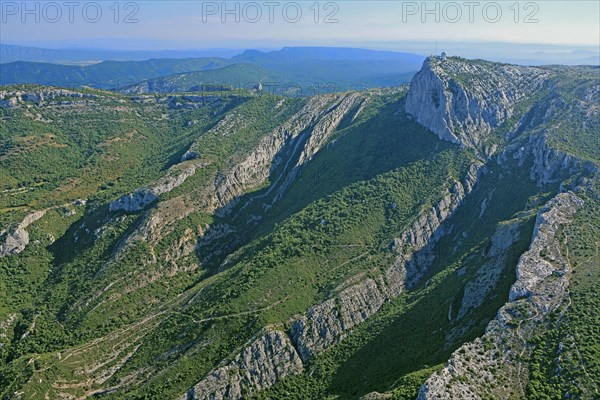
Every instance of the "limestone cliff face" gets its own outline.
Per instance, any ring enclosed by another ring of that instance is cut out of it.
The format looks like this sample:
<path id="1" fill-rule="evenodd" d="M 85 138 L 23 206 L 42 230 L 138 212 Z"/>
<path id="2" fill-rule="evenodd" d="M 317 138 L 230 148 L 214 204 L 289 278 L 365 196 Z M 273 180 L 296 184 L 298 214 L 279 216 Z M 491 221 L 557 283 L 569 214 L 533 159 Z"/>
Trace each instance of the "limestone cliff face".
<path id="1" fill-rule="evenodd" d="M 26 229 L 32 224 L 45 216 L 47 212 L 53 209 L 62 208 L 72 205 L 84 205 L 86 200 L 78 200 L 74 202 L 56 206 L 34 212 L 26 216 L 13 230 L 8 233 L 5 230 L 0 233 L 0 240 L 4 239 L 0 244 L 0 258 L 10 255 L 21 253 L 29 243 L 29 234 Z"/>
<path id="2" fill-rule="evenodd" d="M 549 184 L 559 182 L 567 176 L 573 176 L 583 171 L 587 175 L 592 175 L 597 172 L 597 167 L 593 162 L 582 160 L 564 151 L 559 150 L 550 144 L 547 134 L 543 133 L 530 135 L 525 143 L 518 141 L 507 147 L 498 157 L 499 163 L 504 163 L 511 158 L 517 160 L 520 166 L 524 166 L 526 161 L 532 160 L 533 164 L 530 170 L 530 178 L 540 186 Z"/>
<path id="3" fill-rule="evenodd" d="M 109 211 L 117 211 L 136 212 L 144 209 L 158 200 L 160 195 L 171 191 L 185 182 L 191 176 L 195 174 L 197 166 L 191 163 L 189 166 L 177 171 L 170 170 L 168 174 L 162 178 L 151 188 L 140 188 L 130 194 L 125 195 L 116 200 L 112 201 L 109 205 Z"/>
<path id="4" fill-rule="evenodd" d="M 29 215 L 10 233 L 6 235 L 4 242 L 0 244 L 0 258 L 12 254 L 18 254 L 24 250 L 29 242 L 29 235 L 25 228 L 33 222 L 41 218 L 46 213 L 42 211 L 38 211 Z"/>
<path id="5" fill-rule="evenodd" d="M 358 107 L 358 111 L 351 116 L 354 120 L 359 114 L 362 109 L 370 100 L 362 94 L 356 93 L 352 93 L 348 95 L 341 97 L 334 105 L 330 107 L 319 121 L 315 125 L 312 130 L 299 154 L 298 160 L 277 190 L 277 193 L 273 200 L 273 203 L 277 202 L 297 177 L 304 164 L 311 160 L 327 141 L 343 119 L 348 116 L 353 109 Z"/>
<path id="6" fill-rule="evenodd" d="M 250 189 L 260 186 L 270 177 L 274 169 L 282 165 L 282 174 L 271 183 L 268 195 L 276 190 L 275 202 L 281 196 L 296 177 L 302 165 L 317 153 L 335 131 L 341 120 L 357 107 L 366 102 L 365 93 L 344 93 L 311 97 L 302 108 L 285 122 L 263 137 L 255 148 L 243 156 L 240 161 L 216 174 L 212 185 L 200 189 L 192 195 L 184 195 L 157 204 L 139 228 L 125 243 L 135 240 L 144 240 L 153 241 L 168 233 L 173 222 L 182 218 L 195 211 L 218 212 L 222 215 L 226 215 L 237 202 L 241 195 Z M 231 117 L 214 127 L 218 134 L 225 134 L 244 125 L 244 121 Z M 201 150 L 192 146 L 184 157 L 194 159 L 200 154 Z M 133 203 L 132 210 L 141 211 L 150 203 Z M 285 147 L 290 147 L 293 154 L 284 159 L 280 154 Z M 295 164 L 291 164 L 292 156 L 298 156 L 299 160 Z M 202 158 L 187 162 L 200 162 Z"/>
<path id="7" fill-rule="evenodd" d="M 583 200 L 571 192 L 559 194 L 540 210 L 537 217 L 530 247 L 520 258 L 517 267 L 517 280 L 511 288 L 509 302 L 500 309 L 495 319 L 489 324 L 483 337 L 464 345 L 454 353 L 444 368 L 430 377 L 421 388 L 418 399 L 425 400 L 503 398 L 509 396 L 508 390 L 515 390 L 520 396 L 524 396 L 527 368 L 519 359 L 528 351 L 527 341 L 536 326 L 540 326 L 552 311 L 559 307 L 565 294 L 569 281 L 570 266 L 560 251 L 560 244 L 557 235 L 559 228 L 571 223 L 575 212 L 583 205 Z M 505 376 L 511 377 L 511 388 L 506 388 L 496 377 Z"/>
<path id="8" fill-rule="evenodd" d="M 258 390 L 265 389 L 273 385 L 276 381 L 290 375 L 302 372 L 303 366 L 299 356 L 286 334 L 280 331 L 271 331 L 262 336 L 246 347 L 228 364 L 211 372 L 203 379 L 191 388 L 181 399 L 196 400 L 220 400 L 224 399 L 233 400 L 241 399 Z"/>
<path id="9" fill-rule="evenodd" d="M 214 189 L 215 197 L 211 203 L 213 208 L 231 206 L 231 201 L 249 188 L 257 186 L 265 181 L 270 175 L 273 169 L 284 161 L 276 156 L 286 144 L 295 143 L 294 150 L 300 151 L 300 159 L 297 164 L 298 167 L 311 158 L 322 146 L 337 127 L 343 117 L 358 104 L 363 100 L 363 95 L 350 93 L 345 94 L 318 96 L 311 98 L 305 106 L 287 122 L 277 128 L 263 139 L 257 147 L 242 161 L 230 171 L 217 176 Z M 293 171 L 286 176 L 282 191 L 294 180 L 297 172 Z M 307 137 L 300 138 L 301 134 Z"/>
<path id="10" fill-rule="evenodd" d="M 302 371 L 302 365 L 330 346 L 344 339 L 351 330 L 377 312 L 385 302 L 400 295 L 405 288 L 407 275 L 406 266 L 413 256 L 440 238 L 443 231 L 443 224 L 461 204 L 465 196 L 472 191 L 476 183 L 482 163 L 476 161 L 471 166 L 463 182 L 453 182 L 451 188 L 446 191 L 437 205 L 421 213 L 415 220 L 412 225 L 399 239 L 395 239 L 393 248 L 398 254 L 393 264 L 385 274 L 374 279 L 368 278 L 343 290 L 336 296 L 310 308 L 305 314 L 294 321 L 290 329 L 289 338 L 281 339 L 277 344 L 267 348 L 262 360 L 270 360 L 283 352 L 288 355 L 279 374 L 267 373 L 269 377 L 264 381 L 241 378 L 240 365 L 238 360 L 247 358 L 248 349 L 243 350 L 232 363 L 212 371 L 188 392 L 189 398 L 204 399 L 240 398 L 242 392 L 267 388 L 286 375 L 296 374 Z M 255 376 L 264 376 L 263 368 L 271 369 L 271 361 L 267 361 L 258 371 L 253 365 L 243 367 L 241 371 L 254 371 Z M 288 360 L 295 360 L 293 353 L 298 357 L 298 363 Z"/>
<path id="11" fill-rule="evenodd" d="M 378 311 L 385 301 L 389 299 L 388 291 L 382 278 L 377 282 L 372 279 L 368 279 L 344 290 L 335 299 L 330 299 L 309 309 L 307 313 L 294 322 L 291 328 L 291 336 L 298 349 L 303 361 L 305 362 L 328 347 L 342 340 L 353 327 L 362 322 Z"/>
<path id="12" fill-rule="evenodd" d="M 125 195 L 110 203 L 109 208 L 110 211 L 117 211 L 122 210 L 128 212 L 135 212 L 143 209 L 158 200 L 158 196 L 150 188 L 141 188 L 143 189 L 138 189 L 133 193 Z"/>
<path id="13" fill-rule="evenodd" d="M 589 86 L 581 87 L 575 92 L 561 88 L 555 70 L 548 68 L 522 67 L 456 59 L 443 61 L 431 58 L 424 63 L 423 68 L 413 79 L 406 101 L 406 111 L 441 138 L 476 150 L 488 160 L 498 150 L 494 142 L 498 139 L 507 143 L 495 159 L 499 164 L 513 168 L 515 159 L 519 168 L 528 168 L 530 179 L 540 187 L 561 182 L 570 177 L 590 176 L 597 173 L 597 165 L 569 153 L 560 143 L 569 143 L 569 135 L 562 131 L 583 132 L 582 136 L 593 134 L 598 113 L 597 90 Z M 556 236 L 557 226 L 569 223 L 581 200 L 571 192 L 560 194 L 539 213 L 530 249 L 521 258 L 517 267 L 517 281 L 511 289 L 509 303 L 499 311 L 497 319 L 491 322 L 484 337 L 466 345 L 453 355 L 444 370 L 432 376 L 421 389 L 419 399 L 477 399 L 489 397 L 502 398 L 510 395 L 492 383 L 496 377 L 505 375 L 525 377 L 524 366 L 519 366 L 517 358 L 527 351 L 524 337 L 544 320 L 548 313 L 559 304 L 567 283 L 567 265 L 560 253 Z M 479 306 L 496 285 L 506 258 L 506 252 L 519 238 L 519 222 L 515 221 L 498 226 L 484 261 L 473 280 L 466 285 L 460 309 L 449 311 L 449 318 L 460 319 Z M 419 265 L 427 263 L 426 251 L 422 251 L 406 263 L 406 281 L 411 283 L 411 276 L 419 277 Z M 576 186 L 584 180 L 574 179 L 567 185 L 561 184 L 561 192 Z M 408 243 L 419 243 L 408 236 Z"/>
<path id="14" fill-rule="evenodd" d="M 561 254 L 560 245 L 557 237 L 559 228 L 570 223 L 576 210 L 583 205 L 583 200 L 569 192 L 560 194 L 538 213 L 536 224 L 530 249 L 522 255 L 516 269 L 517 280 L 510 289 L 509 301 L 513 302 L 519 299 L 532 297 L 536 307 L 541 308 L 544 312 L 548 312 L 552 306 L 556 304 L 556 299 L 551 298 L 553 293 L 562 297 L 568 281 L 566 274 L 570 272 L 568 260 Z M 558 279 L 554 279 L 552 285 L 556 290 L 547 291 L 543 292 L 541 283 L 555 273 Z"/>
<path id="15" fill-rule="evenodd" d="M 26 103 L 34 103 L 39 104 L 58 98 L 65 97 L 79 99 L 94 99 L 98 97 L 93 94 L 77 92 L 65 89 L 46 88 L 29 91 L 0 91 L 0 108 L 12 108 L 20 106 Z"/>
<path id="16" fill-rule="evenodd" d="M 495 145 L 486 143 L 492 129 L 514 115 L 515 108 L 521 101 L 541 87 L 548 75 L 546 71 L 540 68 L 524 67 L 450 58 L 444 61 L 429 57 L 411 82 L 406 102 L 406 112 L 411 115 L 422 125 L 437 134 L 441 139 L 479 150 L 488 156 L 496 151 Z"/>
<path id="17" fill-rule="evenodd" d="M 477 270 L 475 279 L 467 283 L 465 287 L 460 307 L 456 315 L 456 319 L 462 318 L 472 310 L 481 306 L 486 298 L 498 284 L 509 250 L 520 238 L 520 224 L 519 220 L 513 220 L 499 225 L 492 236 L 488 250 L 484 251 L 485 261 Z"/>
<path id="18" fill-rule="evenodd" d="M 417 282 L 429 264 L 425 262 L 419 263 L 419 270 L 415 266 L 420 252 L 433 245 L 444 233 L 443 223 L 449 218 L 460 205 L 467 194 L 473 189 L 478 175 L 478 171 L 483 165 L 479 162 L 474 162 L 463 182 L 454 182 L 451 188 L 446 191 L 437 205 L 419 214 L 410 228 L 405 231 L 401 237 L 392 240 L 392 249 L 398 253 L 395 261 L 385 274 L 376 280 L 369 278 L 340 292 L 337 296 L 309 309 L 306 315 L 295 321 L 291 328 L 292 339 L 305 362 L 331 345 L 343 339 L 353 327 L 359 324 L 377 312 L 384 302 L 396 297 L 401 294 L 405 287 Z"/>

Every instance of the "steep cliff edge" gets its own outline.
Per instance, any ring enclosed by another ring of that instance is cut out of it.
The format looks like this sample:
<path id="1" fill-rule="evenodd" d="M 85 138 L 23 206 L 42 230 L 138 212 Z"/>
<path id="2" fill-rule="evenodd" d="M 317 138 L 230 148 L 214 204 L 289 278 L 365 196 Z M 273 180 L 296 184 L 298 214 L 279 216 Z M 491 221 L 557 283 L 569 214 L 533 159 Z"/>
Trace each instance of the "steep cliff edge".
<path id="1" fill-rule="evenodd" d="M 560 182 L 567 176 L 594 173 L 594 165 L 556 147 L 544 132 L 548 119 L 543 114 L 545 104 L 555 98 L 545 98 L 542 93 L 555 77 L 555 71 L 542 68 L 505 65 L 476 60 L 449 59 L 445 61 L 429 58 L 412 82 L 405 103 L 406 111 L 419 123 L 437 134 L 439 138 L 476 151 L 484 159 L 505 169 L 514 167 L 509 161 L 530 168 L 529 178 L 541 187 Z M 367 278 L 343 290 L 333 297 L 310 308 L 305 314 L 293 321 L 289 334 L 303 364 L 342 340 L 357 326 L 379 311 L 383 304 L 419 283 L 438 254 L 434 253 L 435 243 L 452 229 L 443 223 L 451 216 L 474 187 L 479 172 L 489 169 L 483 162 L 475 162 L 463 182 L 452 182 L 440 201 L 431 208 L 418 214 L 409 228 L 391 242 L 390 247 L 397 255 L 395 262 L 382 276 Z M 459 320 L 482 306 L 482 301 L 495 290 L 506 262 L 508 252 L 520 239 L 521 220 L 515 219 L 499 225 L 490 240 L 490 248 L 482 253 L 485 261 L 476 272 L 472 281 L 465 285 L 461 300 L 449 314 L 450 321 Z M 547 236 L 539 232 L 553 231 L 561 224 L 567 224 L 581 201 L 576 195 L 569 193 L 559 195 L 544 210 L 540 211 L 531 248 L 552 246 Z M 524 254 L 517 268 L 518 278 L 512 293 L 528 282 L 539 289 L 556 275 L 564 276 L 565 271 L 547 274 L 526 263 Z M 533 326 L 541 321 L 530 317 L 540 311 L 524 317 L 507 305 L 498 314 L 502 322 L 498 331 L 512 328 L 507 318 L 526 320 Z M 461 389 L 453 394 L 443 389 L 450 378 L 439 385 L 439 391 L 426 398 L 469 398 L 472 389 Z M 477 364 L 465 362 L 465 369 L 478 371 Z M 489 362 L 496 363 L 498 355 L 491 353 Z M 426 384 L 421 391 L 423 396 L 430 390 Z M 488 343 L 488 334 L 478 341 Z M 511 294 L 510 302 L 515 302 L 515 294 Z M 495 160 L 491 157 L 496 153 L 501 153 Z M 517 328 L 517 339 L 523 332 Z M 429 379 L 435 387 L 435 376 Z M 545 288 L 549 293 L 557 288 Z"/>
<path id="2" fill-rule="evenodd" d="M 293 156 L 299 152 L 299 159 L 296 168 L 317 153 L 345 116 L 358 105 L 365 100 L 364 95 L 357 93 L 345 93 L 347 94 L 319 96 L 310 99 L 306 106 L 288 121 L 276 129 L 264 138 L 256 149 L 230 171 L 218 176 L 215 182 L 215 196 L 211 202 L 211 208 L 231 207 L 233 200 L 249 188 L 256 186 L 267 180 L 275 168 L 285 162 L 277 155 L 284 146 L 290 144 L 294 146 Z M 295 178 L 297 170 L 288 171 L 287 163 L 284 167 L 284 173 L 288 173 L 278 192 L 283 192 Z M 279 181 L 275 181 L 272 186 L 276 186 Z"/>
<path id="3" fill-rule="evenodd" d="M 229 160 L 230 164 L 215 174 L 212 184 L 194 189 L 193 197 L 190 193 L 158 203 L 154 209 L 150 210 L 138 229 L 124 242 L 139 240 L 156 241 L 168 234 L 174 223 L 193 212 L 218 212 L 221 216 L 226 214 L 238 203 L 240 196 L 249 190 L 258 187 L 273 178 L 269 192 L 277 191 L 276 202 L 295 178 L 302 164 L 316 154 L 335 131 L 341 120 L 352 112 L 369 97 L 369 93 L 345 93 L 339 94 L 317 96 L 309 99 L 304 106 L 283 123 L 264 135 L 255 147 L 236 160 Z M 111 203 L 111 207 L 118 209 L 129 209 L 139 211 L 157 201 L 156 189 L 141 189 L 132 195 L 128 195 Z M 233 121 L 229 118 L 213 128 L 215 134 L 226 135 L 242 128 L 248 121 L 238 120 Z M 202 152 L 194 143 L 186 154 L 197 154 Z M 291 147 L 291 154 L 285 158 L 280 154 L 285 147 Z M 180 175 L 179 184 L 193 174 L 193 173 Z M 281 171 L 279 176 L 273 176 L 273 172 L 279 167 Z M 293 158 L 298 156 L 298 162 L 291 164 Z M 193 162 L 202 162 L 201 158 Z M 142 201 L 134 201 L 139 197 Z"/>
<path id="4" fill-rule="evenodd" d="M 470 399 L 523 397 L 527 378 L 527 369 L 520 359 L 531 350 L 528 344 L 528 340 L 534 332 L 562 302 L 568 286 L 571 267 L 565 257 L 560 251 L 558 231 L 571 223 L 575 213 L 583 204 L 583 200 L 571 192 L 559 194 L 538 212 L 531 244 L 528 251 L 520 257 L 517 267 L 517 280 L 511 288 L 509 302 L 499 310 L 497 317 L 489 324 L 483 337 L 464 345 L 454 353 L 444 368 L 430 377 L 420 389 L 418 400 Z"/>
<path id="5" fill-rule="evenodd" d="M 213 371 L 180 398 L 182 400 L 220 400 L 225 399 L 238 400 L 248 396 L 254 392 L 272 386 L 276 381 L 285 377 L 302 371 L 303 366 L 299 356 L 286 334 L 280 331 L 270 331 L 265 334 L 246 347 L 228 364 Z"/>
<path id="6" fill-rule="evenodd" d="M 587 137 L 587 141 L 593 141 L 597 134 L 598 107 L 597 72 L 587 68 L 571 68 L 528 67 L 457 58 L 442 60 L 431 57 L 425 61 L 421 70 L 412 78 L 404 110 L 418 122 L 435 133 L 441 139 L 477 150 L 482 157 L 488 159 L 498 152 L 497 162 L 502 163 L 511 158 L 518 159 L 523 163 L 530 155 L 534 162 L 531 172 L 531 178 L 541 185 L 560 181 L 560 176 L 574 175 L 580 172 L 593 173 L 598 167 L 571 151 L 565 151 L 565 143 L 578 153 L 595 153 L 596 149 L 584 147 L 575 140 Z M 580 81 L 574 86 L 564 75 L 572 75 Z"/>
<path id="7" fill-rule="evenodd" d="M 441 139 L 479 150 L 488 157 L 497 150 L 497 145 L 490 140 L 491 131 L 513 116 L 520 102 L 542 87 L 550 73 L 541 68 L 525 67 L 487 62 L 479 60 L 464 60 L 456 58 L 450 58 L 444 61 L 431 57 L 424 62 L 422 68 L 411 81 L 406 103 L 406 112 L 414 117 L 418 122 L 438 135 Z"/>
<path id="8" fill-rule="evenodd" d="M 239 360 L 212 371 L 188 392 L 189 398 L 202 399 L 240 398 L 242 391 L 250 392 L 270 387 L 285 376 L 301 373 L 303 364 L 329 347 L 342 340 L 353 328 L 366 320 L 378 311 L 384 303 L 399 296 L 405 288 L 407 275 L 406 265 L 414 255 L 424 248 L 431 245 L 443 235 L 443 224 L 454 212 L 475 186 L 482 163 L 476 162 L 471 165 L 463 182 L 451 182 L 451 188 L 446 190 L 438 204 L 418 215 L 413 223 L 400 238 L 393 240 L 393 251 L 397 253 L 396 260 L 386 273 L 375 278 L 367 278 L 341 291 L 338 295 L 310 308 L 305 314 L 294 321 L 289 332 L 289 337 L 268 348 L 263 358 L 266 362 L 259 365 L 246 366 L 258 377 L 268 375 L 267 379 L 256 381 L 240 378 L 240 373 L 230 371 L 238 369 Z M 278 355 L 283 354 L 289 355 L 281 367 L 281 372 L 277 374 L 270 373 L 273 359 L 282 359 Z M 235 356 L 235 360 L 247 359 L 248 347 Z M 415 281 L 418 277 L 412 276 L 410 280 Z M 292 351 L 286 350 L 293 344 Z M 300 359 L 295 363 L 295 356 Z"/>
<path id="9" fill-rule="evenodd" d="M 431 59 L 409 94 L 433 103 L 407 117 L 405 88 L 343 93 L 299 99 L 252 96 L 237 99 L 221 113 L 207 103 L 191 108 L 177 99 L 194 95 L 143 97 L 138 112 L 152 104 L 152 115 L 185 132 L 158 167 L 135 179 L 114 184 L 74 219 L 59 210 L 10 221 L 0 232 L 0 266 L 15 283 L 0 296 L 9 299 L 25 279 L 41 275 L 21 267 L 36 264 L 50 273 L 34 303 L 18 305 L 24 312 L 0 314 L 0 355 L 18 355 L 0 374 L 21 397 L 65 397 L 219 399 L 304 397 L 309 398 L 416 398 L 420 389 L 422 398 L 522 398 L 535 384 L 557 378 L 572 382 L 571 375 L 555 371 L 567 367 L 562 343 L 585 369 L 595 358 L 585 358 L 598 343 L 587 327 L 595 327 L 595 287 L 578 295 L 578 287 L 597 282 L 598 230 L 596 181 L 589 176 L 597 172 L 598 80 L 579 79 L 583 68 L 573 67 L 577 89 L 559 88 L 562 67 L 527 68 L 450 58 L 447 63 Z M 569 318 L 577 307 L 591 310 L 580 331 L 570 331 Z M 50 246 L 45 246 L 46 225 L 58 222 L 66 231 Z M 10 112 L 38 106 L 23 97 Z M 15 254 L 31 241 L 23 255 L 2 257 L 4 251 Z M 430 119 L 435 135 L 418 125 Z M 427 73 L 438 89 L 428 94 Z M 78 197 L 71 197 L 30 210 L 43 209 Z M 544 81 L 529 88 L 527 78 L 540 79 Z M 32 369 L 24 384 L 22 365 Z M 559 323 L 566 334 L 555 334 Z M 438 123 L 431 115 L 439 107 Z"/>
<path id="10" fill-rule="evenodd" d="M 559 250 L 556 232 L 561 226 L 570 224 L 574 213 L 582 204 L 582 200 L 567 190 L 575 188 L 597 172 L 597 131 L 598 107 L 597 72 L 587 68 L 545 67 L 524 67 L 453 58 L 444 61 L 430 57 L 413 80 L 406 100 L 406 111 L 441 138 L 475 150 L 490 163 L 499 165 L 500 174 L 512 174 L 512 168 L 527 168 L 529 177 L 539 187 L 551 191 L 562 191 L 539 212 L 529 251 L 522 255 L 516 269 L 517 280 L 511 288 L 509 302 L 499 311 L 496 319 L 490 323 L 483 337 L 465 345 L 455 352 L 444 369 L 430 377 L 420 390 L 419 399 L 505 398 L 524 396 L 527 379 L 527 365 L 518 359 L 531 350 L 527 344 L 527 338 L 535 329 L 543 326 L 550 312 L 558 307 L 568 284 L 569 266 Z M 476 279 L 466 285 L 456 319 L 478 306 L 494 285 L 503 256 L 502 252 L 496 253 L 478 272 Z M 509 244 L 518 239 L 513 223 L 500 228 L 493 237 Z"/>

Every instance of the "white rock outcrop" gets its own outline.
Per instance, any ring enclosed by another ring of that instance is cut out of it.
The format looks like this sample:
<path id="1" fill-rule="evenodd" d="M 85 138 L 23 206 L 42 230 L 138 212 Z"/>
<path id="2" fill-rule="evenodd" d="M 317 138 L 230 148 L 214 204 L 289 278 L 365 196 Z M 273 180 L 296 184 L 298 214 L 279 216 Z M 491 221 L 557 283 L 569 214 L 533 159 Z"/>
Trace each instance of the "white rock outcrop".
<path id="1" fill-rule="evenodd" d="M 541 87 L 548 75 L 548 71 L 538 68 L 499 64 L 476 60 L 467 61 L 454 58 L 450 58 L 444 61 L 430 57 L 425 60 L 422 68 L 412 79 L 405 106 L 406 112 L 414 117 L 420 124 L 434 132 L 441 139 L 479 150 L 489 157 L 497 148 L 492 144 L 486 143 L 492 128 L 496 127 L 514 115 L 515 108 L 519 102 Z"/>
<path id="2" fill-rule="evenodd" d="M 85 200 L 77 200 L 74 202 L 56 206 L 34 212 L 26 216 L 10 233 L 6 234 L 6 230 L 3 231 L 6 235 L 3 242 L 0 245 L 0 258 L 10 255 L 19 253 L 23 251 L 29 243 L 29 234 L 26 229 L 26 228 L 43 217 L 48 211 L 59 208 L 65 208 L 70 205 L 81 206 L 86 205 Z M 0 234 L 0 238 L 2 238 L 2 234 Z"/>
<path id="3" fill-rule="evenodd" d="M 414 267 L 420 251 L 434 244 L 444 233 L 443 223 L 449 218 L 460 205 L 467 194 L 474 188 L 478 174 L 477 172 L 483 165 L 479 162 L 474 162 L 463 182 L 455 182 L 450 190 L 446 191 L 437 205 L 419 214 L 410 228 L 405 231 L 400 238 L 394 239 L 392 247 L 398 254 L 394 264 L 387 270 L 385 277 L 381 276 L 376 280 L 369 278 L 340 292 L 337 296 L 311 308 L 308 312 L 293 323 L 290 333 L 296 347 L 305 362 L 328 347 L 342 340 L 351 329 L 377 312 L 385 302 L 400 295 L 406 287 L 418 281 L 427 267 L 427 263 L 422 263 L 419 271 Z"/>
<path id="4" fill-rule="evenodd" d="M 185 182 L 191 176 L 195 174 L 196 170 L 196 165 L 191 165 L 178 172 L 170 171 L 166 176 L 162 178 L 151 188 L 140 188 L 130 194 L 125 195 L 114 201 L 109 204 L 109 211 L 117 211 L 136 212 L 144 209 L 150 205 L 158 201 L 160 195 L 171 191 Z"/>
<path id="5" fill-rule="evenodd" d="M 39 104 L 58 98 L 66 97 L 78 99 L 93 99 L 97 98 L 97 95 L 89 93 L 85 93 L 77 91 L 64 89 L 42 88 L 27 92 L 16 90 L 18 91 L 0 91 L 0 108 L 14 108 L 26 103 L 34 103 Z"/>
<path id="6" fill-rule="evenodd" d="M 247 397 L 256 391 L 270 387 L 279 380 L 289 375 L 300 373 L 303 369 L 303 365 L 298 354 L 286 334 L 280 331 L 272 331 L 265 334 L 243 349 L 230 363 L 211 372 L 182 396 L 180 400 L 237 400 Z"/>
<path id="7" fill-rule="evenodd" d="M 508 390 L 515 390 L 519 396 L 524 396 L 524 385 L 517 384 L 527 380 L 527 366 L 521 362 L 522 356 L 528 351 L 527 340 L 529 336 L 561 303 L 569 282 L 570 265 L 560 250 L 560 244 L 557 235 L 559 228 L 570 224 L 576 211 L 584 204 L 582 199 L 571 192 L 559 194 L 538 212 L 529 250 L 521 256 L 517 265 L 517 280 L 511 288 L 509 301 L 499 311 L 495 319 L 490 322 L 483 337 L 462 346 L 455 352 L 442 370 L 432 375 L 420 388 L 418 400 L 438 400 L 500 398 L 509 397 Z M 497 379 L 499 375 L 513 377 L 511 387 L 506 387 Z"/>
<path id="8" fill-rule="evenodd" d="M 471 165 L 464 182 L 454 182 L 451 189 L 446 191 L 437 205 L 418 216 L 412 226 L 402 237 L 411 246 L 410 254 L 399 250 L 405 246 L 399 246 L 397 259 L 384 275 L 374 279 L 368 278 L 343 290 L 336 296 L 310 308 L 306 313 L 293 322 L 288 337 L 278 339 L 278 344 L 268 348 L 262 360 L 270 360 L 278 354 L 291 354 L 290 346 L 298 358 L 298 364 L 292 355 L 285 359 L 295 361 L 282 363 L 289 369 L 284 373 L 269 373 L 265 381 L 242 378 L 247 368 L 260 378 L 264 374 L 251 365 L 240 366 L 239 359 L 247 359 L 248 349 L 237 355 L 232 363 L 211 372 L 188 392 L 188 399 L 238 399 L 244 392 L 269 387 L 282 377 L 299 373 L 303 370 L 303 364 L 330 346 L 344 339 L 351 330 L 377 312 L 385 302 L 400 295 L 405 287 L 406 272 L 405 265 L 412 255 L 442 237 L 437 232 L 441 231 L 443 222 L 453 214 L 468 193 L 474 188 L 482 163 L 476 162 Z M 271 365 L 271 361 L 267 361 L 265 365 Z M 396 243 L 401 243 L 399 238 Z"/>

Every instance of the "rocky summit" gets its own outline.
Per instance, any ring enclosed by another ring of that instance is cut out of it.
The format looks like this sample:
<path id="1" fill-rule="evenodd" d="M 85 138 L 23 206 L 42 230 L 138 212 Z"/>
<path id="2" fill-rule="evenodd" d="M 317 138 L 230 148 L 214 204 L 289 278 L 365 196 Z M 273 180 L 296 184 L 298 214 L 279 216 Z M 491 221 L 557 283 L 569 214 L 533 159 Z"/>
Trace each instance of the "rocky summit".
<path id="1" fill-rule="evenodd" d="M 120 92 L 30 85 L 3 86 L 0 92 L 0 396 L 4 399 L 472 399 L 599 399 L 600 182 L 597 175 L 600 158 L 600 70 L 596 67 L 528 67 L 451 57 L 429 57 L 409 85 L 295 97 L 242 89 L 168 94 L 148 90 L 148 80 Z M 196 84 L 189 72 L 185 84 Z"/>

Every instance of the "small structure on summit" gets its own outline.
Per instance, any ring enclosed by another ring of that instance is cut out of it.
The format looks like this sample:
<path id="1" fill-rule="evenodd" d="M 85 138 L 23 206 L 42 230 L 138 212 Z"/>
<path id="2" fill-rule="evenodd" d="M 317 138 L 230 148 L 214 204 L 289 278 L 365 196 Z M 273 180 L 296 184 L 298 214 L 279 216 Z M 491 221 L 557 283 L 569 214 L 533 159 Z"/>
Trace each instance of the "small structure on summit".
<path id="1" fill-rule="evenodd" d="M 444 51 L 442 51 L 440 55 L 434 55 L 433 58 L 438 59 L 444 61 L 445 61 L 447 57 L 447 53 Z"/>

